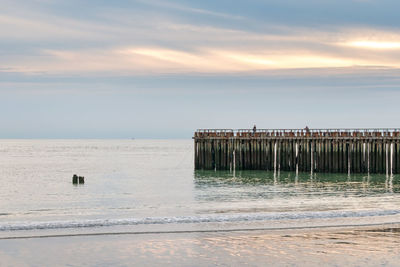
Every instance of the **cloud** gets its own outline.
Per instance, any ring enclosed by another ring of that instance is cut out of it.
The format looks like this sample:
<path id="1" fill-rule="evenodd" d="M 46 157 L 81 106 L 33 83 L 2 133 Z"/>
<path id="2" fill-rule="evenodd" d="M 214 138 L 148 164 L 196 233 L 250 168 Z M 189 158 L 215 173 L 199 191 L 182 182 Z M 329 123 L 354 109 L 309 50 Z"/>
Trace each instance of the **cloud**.
<path id="1" fill-rule="evenodd" d="M 390 49 L 388 50 L 395 49 L 400 49 L 400 42 L 394 42 L 374 41 L 363 41 L 359 40 L 361 41 L 352 41 L 345 44 L 346 45 L 354 47 L 370 49 L 380 49 L 385 50 Z"/>
<path id="2" fill-rule="evenodd" d="M 138 2 L 155 7 L 173 9 L 186 12 L 208 15 L 218 17 L 237 20 L 244 19 L 242 16 L 233 15 L 225 13 L 212 11 L 210 10 L 198 8 L 189 7 L 184 5 L 172 2 L 165 1 L 147 0 L 137 0 Z"/>
<path id="3" fill-rule="evenodd" d="M 288 69 L 310 69 L 369 67 L 396 68 L 400 67 L 400 56 L 397 50 L 400 48 L 400 35 L 394 30 L 369 27 L 342 26 L 313 28 L 304 25 L 272 24 L 261 21 L 257 28 L 253 28 L 254 19 L 203 8 L 193 5 L 183 5 L 178 2 L 142 1 L 132 1 L 133 4 L 141 3 L 137 9 L 105 6 L 90 13 L 85 17 L 74 17 L 68 13 L 59 14 L 62 10 L 56 9 L 54 14 L 46 11 L 55 9 L 50 7 L 30 10 L 24 9 L 17 11 L 8 8 L 0 16 L 0 23 L 5 26 L 0 29 L 0 33 L 5 41 L 0 46 L 2 57 L 0 64 L 0 71 L 33 74 L 59 75 L 65 73 L 72 75 L 125 75 L 129 74 L 152 75 L 156 74 L 223 73 L 254 72 Z M 220 20 L 208 20 L 203 17 L 194 19 L 186 14 L 199 14 Z M 165 9 L 179 11 L 166 14 Z M 149 6 L 153 8 L 157 7 L 157 11 L 148 10 Z M 51 6 L 51 2 L 42 2 Z M 224 21 L 233 22 L 227 25 Z"/>
<path id="4" fill-rule="evenodd" d="M 84 74 L 91 75 L 98 73 L 108 73 L 112 75 L 122 75 L 133 74 L 137 75 L 191 73 L 232 73 L 258 71 L 262 70 L 324 68 L 339 68 L 359 66 L 374 66 L 399 68 L 400 64 L 398 60 L 389 56 L 377 59 L 357 56 L 343 56 L 339 54 L 335 55 L 285 48 L 281 50 L 258 49 L 250 51 L 245 49 L 238 50 L 205 47 L 190 51 L 150 46 L 152 47 L 127 47 L 104 49 L 66 50 L 42 50 L 41 60 L 33 58 L 29 60 L 22 58 L 18 61 L 14 60 L 10 67 L 14 71 L 29 73 L 46 73 L 50 75 L 71 74 L 80 75 Z"/>

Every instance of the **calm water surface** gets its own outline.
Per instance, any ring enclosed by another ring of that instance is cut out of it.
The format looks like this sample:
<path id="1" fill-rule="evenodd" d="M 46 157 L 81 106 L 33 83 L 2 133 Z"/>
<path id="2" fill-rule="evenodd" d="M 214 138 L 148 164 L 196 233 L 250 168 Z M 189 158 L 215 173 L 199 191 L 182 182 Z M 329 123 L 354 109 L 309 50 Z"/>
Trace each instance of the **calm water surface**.
<path id="1" fill-rule="evenodd" d="M 150 230 L 167 231 L 183 230 L 268 228 L 358 224 L 362 225 L 400 222 L 400 176 L 372 175 L 320 174 L 253 171 L 193 171 L 193 140 L 0 140 L 0 233 L 1 237 L 51 233 L 129 231 L 146 231 Z M 85 176 L 85 185 L 72 185 L 71 180 L 73 174 Z"/>

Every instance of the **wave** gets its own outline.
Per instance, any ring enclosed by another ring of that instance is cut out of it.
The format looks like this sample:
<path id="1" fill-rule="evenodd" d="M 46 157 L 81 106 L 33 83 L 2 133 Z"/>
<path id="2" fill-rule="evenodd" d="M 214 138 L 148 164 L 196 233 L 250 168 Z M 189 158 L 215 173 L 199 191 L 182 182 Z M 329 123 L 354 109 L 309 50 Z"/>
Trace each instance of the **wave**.
<path id="1" fill-rule="evenodd" d="M 376 211 L 371 210 L 367 211 L 351 211 L 307 212 L 295 213 L 291 212 L 273 213 L 257 213 L 245 214 L 223 215 L 203 215 L 187 216 L 165 217 L 128 218 L 124 219 L 106 219 L 84 220 L 62 221 L 36 222 L 10 223 L 4 223 L 0 224 L 0 231 L 38 230 L 53 229 L 79 228 L 102 227 L 113 226 L 146 225 L 175 224 L 218 223 L 246 222 L 290 220 L 309 219 L 349 218 L 385 216 L 396 215 L 400 215 L 400 210 L 386 210 Z"/>

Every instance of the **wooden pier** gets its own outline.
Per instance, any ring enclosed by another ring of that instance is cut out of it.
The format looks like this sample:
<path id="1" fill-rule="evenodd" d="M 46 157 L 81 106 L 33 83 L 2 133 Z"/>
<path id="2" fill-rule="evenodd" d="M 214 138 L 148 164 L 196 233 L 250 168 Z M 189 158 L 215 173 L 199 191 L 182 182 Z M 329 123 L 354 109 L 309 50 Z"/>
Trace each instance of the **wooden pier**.
<path id="1" fill-rule="evenodd" d="M 253 130 L 243 129 L 236 130 L 230 129 L 199 129 L 194 133 L 195 169 L 200 170 L 253 170 L 319 172 L 340 173 L 380 173 L 389 175 L 400 173 L 400 129 L 388 129 L 262 129 Z"/>

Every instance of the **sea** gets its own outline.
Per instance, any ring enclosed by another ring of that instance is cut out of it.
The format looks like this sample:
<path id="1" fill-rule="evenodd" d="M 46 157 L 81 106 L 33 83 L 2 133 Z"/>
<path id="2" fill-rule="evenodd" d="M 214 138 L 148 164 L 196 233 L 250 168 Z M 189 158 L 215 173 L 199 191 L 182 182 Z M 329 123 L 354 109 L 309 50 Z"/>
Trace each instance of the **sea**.
<path id="1" fill-rule="evenodd" d="M 320 265 L 322 260 L 331 259 L 326 263 L 358 265 L 395 265 L 398 259 L 399 233 L 392 227 L 400 223 L 400 175 L 303 173 L 274 171 L 194 170 L 193 140 L 4 140 L 0 141 L 0 266 L 7 266 L 70 266 L 151 266 L 167 264 L 177 266 L 221 266 L 310 265 Z M 377 250 L 376 242 L 381 242 L 382 253 L 369 260 L 365 253 Z M 84 176 L 85 184 L 72 184 L 73 174 Z M 341 249 L 347 256 L 343 257 L 330 253 Z M 347 255 L 346 248 L 362 248 Z M 331 243 L 336 239 L 343 243 Z"/>

